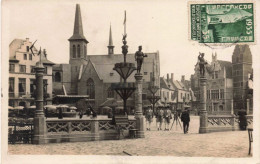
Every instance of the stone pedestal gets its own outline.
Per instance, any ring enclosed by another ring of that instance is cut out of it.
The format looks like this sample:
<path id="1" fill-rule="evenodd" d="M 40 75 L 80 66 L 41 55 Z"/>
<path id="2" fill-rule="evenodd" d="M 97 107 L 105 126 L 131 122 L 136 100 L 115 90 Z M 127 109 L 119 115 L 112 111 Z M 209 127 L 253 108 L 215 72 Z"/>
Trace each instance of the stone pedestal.
<path id="1" fill-rule="evenodd" d="M 36 144 L 43 144 L 45 143 L 46 133 L 46 120 L 44 115 L 43 106 L 43 97 L 44 93 L 43 88 L 43 76 L 44 68 L 42 64 L 40 63 L 36 63 L 39 64 L 35 67 L 36 75 L 36 109 L 34 117 L 34 132 L 33 143 Z"/>
<path id="2" fill-rule="evenodd" d="M 206 89 L 206 85 L 207 79 L 204 77 L 200 77 L 200 124 L 199 133 L 207 133 L 208 131 L 208 117 L 206 107 L 206 94 L 207 90 Z"/>
<path id="3" fill-rule="evenodd" d="M 135 74 L 136 83 L 135 98 L 135 111 L 136 127 L 137 131 L 138 129 L 137 134 L 137 138 L 142 138 L 146 137 L 144 135 L 144 120 L 142 108 L 142 76 L 143 78 L 142 74 Z"/>

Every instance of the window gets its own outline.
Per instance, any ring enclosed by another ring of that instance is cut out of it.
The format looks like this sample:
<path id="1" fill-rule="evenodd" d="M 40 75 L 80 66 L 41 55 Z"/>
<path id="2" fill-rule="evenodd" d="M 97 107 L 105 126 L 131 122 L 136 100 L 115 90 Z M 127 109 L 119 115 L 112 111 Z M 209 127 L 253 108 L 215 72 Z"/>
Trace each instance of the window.
<path id="1" fill-rule="evenodd" d="M 76 58 L 76 47 L 77 46 L 73 45 L 73 55 L 72 53 L 73 56 L 71 57 Z"/>
<path id="2" fill-rule="evenodd" d="M 27 60 L 27 54 L 24 54 L 24 60 Z"/>
<path id="3" fill-rule="evenodd" d="M 31 66 L 30 72 L 33 73 L 35 73 L 35 66 Z"/>
<path id="4" fill-rule="evenodd" d="M 78 45 L 77 48 L 77 57 L 80 58 L 80 45 Z"/>
<path id="5" fill-rule="evenodd" d="M 14 78 L 9 78 L 9 97 L 14 97 Z"/>
<path id="6" fill-rule="evenodd" d="M 220 89 L 220 99 L 224 99 L 225 98 L 224 95 L 224 89 Z"/>
<path id="7" fill-rule="evenodd" d="M 19 78 L 19 96 L 25 95 L 26 91 L 26 79 L 24 78 Z"/>
<path id="8" fill-rule="evenodd" d="M 20 65 L 20 72 L 25 73 L 26 71 L 26 65 Z"/>
<path id="9" fill-rule="evenodd" d="M 44 74 L 47 74 L 48 73 L 48 69 L 46 65 L 44 68 L 46 68 L 44 70 Z"/>
<path id="10" fill-rule="evenodd" d="M 114 73 L 112 72 L 111 71 L 110 76 L 113 76 Z"/>
<path id="11" fill-rule="evenodd" d="M 30 79 L 30 93 L 33 94 L 36 88 L 35 79 Z"/>
<path id="12" fill-rule="evenodd" d="M 55 82 L 61 82 L 61 76 L 60 72 L 56 72 L 54 76 Z"/>
<path id="13" fill-rule="evenodd" d="M 219 99 L 219 90 L 211 90 L 211 99 Z"/>
<path id="14" fill-rule="evenodd" d="M 15 72 L 15 64 L 9 64 L 9 72 Z"/>
<path id="15" fill-rule="evenodd" d="M 114 98 L 114 92 L 111 88 L 110 86 L 107 91 L 108 96 L 106 97 L 110 98 Z"/>
<path id="16" fill-rule="evenodd" d="M 144 72 L 144 75 L 147 75 L 147 72 Z"/>
<path id="17" fill-rule="evenodd" d="M 181 93 L 181 99 L 183 99 L 183 93 Z"/>
<path id="18" fill-rule="evenodd" d="M 215 71 L 215 76 L 216 80 L 218 77 L 218 73 L 219 72 Z"/>
<path id="19" fill-rule="evenodd" d="M 87 96 L 88 94 L 90 99 L 95 99 L 95 86 L 94 82 L 90 77 L 87 81 Z"/>
<path id="20" fill-rule="evenodd" d="M 43 81 L 43 88 L 44 94 L 47 94 L 47 91 L 48 81 L 49 80 L 45 79 Z"/>
<path id="21" fill-rule="evenodd" d="M 29 60 L 32 60 L 32 54 L 29 54 Z"/>
<path id="22" fill-rule="evenodd" d="M 29 52 L 30 48 L 29 50 L 29 46 L 26 46 L 26 51 Z"/>
<path id="23" fill-rule="evenodd" d="M 169 92 L 167 92 L 167 98 L 169 101 Z"/>

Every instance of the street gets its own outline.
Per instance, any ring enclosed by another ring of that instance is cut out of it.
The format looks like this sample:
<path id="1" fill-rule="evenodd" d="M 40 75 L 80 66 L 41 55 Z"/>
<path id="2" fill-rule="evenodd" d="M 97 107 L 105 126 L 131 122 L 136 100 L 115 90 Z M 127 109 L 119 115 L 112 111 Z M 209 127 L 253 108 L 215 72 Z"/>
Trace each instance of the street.
<path id="1" fill-rule="evenodd" d="M 63 155 L 125 155 L 130 154 L 136 156 L 164 156 L 187 157 L 225 157 L 229 158 L 246 157 L 252 157 L 248 155 L 248 135 L 247 131 L 241 131 L 219 132 L 203 134 L 198 134 L 199 126 L 199 116 L 191 116 L 190 128 L 188 134 L 184 134 L 179 125 L 176 128 L 176 123 L 170 131 L 158 131 L 155 124 L 155 117 L 152 123 L 151 131 L 145 131 L 145 138 L 139 139 L 108 140 L 103 141 L 64 143 L 41 145 L 23 144 L 9 145 L 9 154 L 35 154 L 40 155 L 40 154 Z"/>

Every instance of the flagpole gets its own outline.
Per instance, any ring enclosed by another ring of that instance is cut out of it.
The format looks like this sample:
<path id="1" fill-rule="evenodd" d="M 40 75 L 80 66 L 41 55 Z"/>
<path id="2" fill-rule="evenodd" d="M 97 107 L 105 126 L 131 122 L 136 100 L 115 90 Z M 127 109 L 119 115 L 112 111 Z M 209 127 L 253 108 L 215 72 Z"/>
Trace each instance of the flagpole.
<path id="1" fill-rule="evenodd" d="M 126 35 L 126 11 L 125 9 L 125 13 L 124 26 L 124 35 Z"/>

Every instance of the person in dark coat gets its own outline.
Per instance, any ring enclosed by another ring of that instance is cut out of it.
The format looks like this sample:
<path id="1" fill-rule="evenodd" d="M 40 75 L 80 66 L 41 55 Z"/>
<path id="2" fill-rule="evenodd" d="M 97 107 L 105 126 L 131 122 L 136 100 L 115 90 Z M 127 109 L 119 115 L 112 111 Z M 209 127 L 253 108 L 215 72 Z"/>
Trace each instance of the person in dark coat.
<path id="1" fill-rule="evenodd" d="M 246 119 L 247 112 L 245 110 L 241 110 L 238 112 L 239 118 L 239 125 L 241 130 L 246 130 L 248 124 L 247 123 L 247 117 Z"/>
<path id="2" fill-rule="evenodd" d="M 181 117 L 181 121 L 183 122 L 183 126 L 184 134 L 188 133 L 189 124 L 190 120 L 190 116 L 188 111 L 186 107 L 185 110 L 182 112 Z"/>

